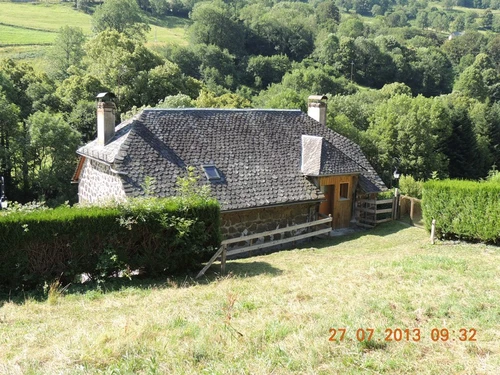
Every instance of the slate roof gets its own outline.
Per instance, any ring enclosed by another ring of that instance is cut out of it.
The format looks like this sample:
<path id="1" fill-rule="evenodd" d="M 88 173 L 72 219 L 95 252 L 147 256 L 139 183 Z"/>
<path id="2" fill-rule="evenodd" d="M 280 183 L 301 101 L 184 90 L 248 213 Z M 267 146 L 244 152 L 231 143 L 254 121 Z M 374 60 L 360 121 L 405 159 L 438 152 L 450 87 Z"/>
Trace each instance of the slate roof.
<path id="1" fill-rule="evenodd" d="M 358 145 L 325 127 L 299 110 L 276 110 L 178 109 L 145 109 L 134 118 L 118 125 L 114 139 L 105 146 L 100 146 L 94 141 L 80 148 L 77 153 L 106 163 L 121 174 L 127 196 L 143 196 L 142 184 L 147 176 L 155 178 L 153 192 L 158 196 L 175 196 L 175 184 L 177 176 L 184 176 L 186 166 L 195 166 L 201 178 L 199 182 L 210 184 L 214 195 L 219 201 L 224 211 L 279 204 L 318 200 L 324 198 L 311 178 L 301 173 L 301 135 L 323 136 L 327 146 L 322 148 L 322 161 L 321 174 L 330 175 L 360 173 L 360 185 L 366 193 L 385 190 L 385 186 L 366 159 Z M 221 175 L 222 180 L 208 182 L 200 166 L 214 163 Z"/>

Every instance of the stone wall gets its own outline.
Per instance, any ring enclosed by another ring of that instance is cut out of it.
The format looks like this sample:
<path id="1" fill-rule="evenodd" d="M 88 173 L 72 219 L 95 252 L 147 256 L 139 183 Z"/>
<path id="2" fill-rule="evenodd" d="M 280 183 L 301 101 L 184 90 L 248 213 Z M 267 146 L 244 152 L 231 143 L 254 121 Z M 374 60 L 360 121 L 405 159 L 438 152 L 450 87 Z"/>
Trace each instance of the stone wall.
<path id="1" fill-rule="evenodd" d="M 318 219 L 318 203 L 308 203 L 304 204 L 294 204 L 282 206 L 245 210 L 234 212 L 221 212 L 221 230 L 223 239 L 235 238 L 252 234 L 264 232 L 313 221 Z M 271 240 L 275 240 L 291 236 L 290 232 L 275 235 Z M 299 234 L 307 232 L 310 228 L 305 228 L 296 231 L 293 235 Z M 265 239 L 262 238 L 252 243 L 259 243 Z"/>
<path id="2" fill-rule="evenodd" d="M 110 172 L 110 167 L 106 165 L 87 158 L 84 163 L 80 176 L 79 187 L 78 186 L 79 203 L 88 204 L 102 203 L 112 201 L 123 201 L 126 197 L 121 179 L 117 174 Z"/>

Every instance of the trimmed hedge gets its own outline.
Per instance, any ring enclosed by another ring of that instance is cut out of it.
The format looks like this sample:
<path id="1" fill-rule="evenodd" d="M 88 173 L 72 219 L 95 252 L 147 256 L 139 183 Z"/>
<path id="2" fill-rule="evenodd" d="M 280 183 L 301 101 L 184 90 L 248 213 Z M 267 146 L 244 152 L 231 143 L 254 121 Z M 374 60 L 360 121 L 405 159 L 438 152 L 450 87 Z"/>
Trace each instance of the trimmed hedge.
<path id="1" fill-rule="evenodd" d="M 430 230 L 432 219 L 436 219 L 436 231 L 438 235 L 447 238 L 457 237 L 469 240 L 477 240 L 496 243 L 500 243 L 500 184 L 495 182 L 479 182 L 456 180 L 446 180 L 442 181 L 429 181 L 424 184 L 422 208 L 426 228 Z"/>
<path id="2" fill-rule="evenodd" d="M 192 199 L 188 201 L 175 198 L 133 200 L 124 205 L 104 208 L 94 207 L 68 207 L 26 213 L 16 212 L 0 216 L 0 287 L 15 288 L 32 287 L 56 278 L 71 282 L 84 273 L 95 279 L 104 279 L 120 271 L 139 270 L 150 275 L 169 274 L 192 268 L 209 259 L 214 249 L 220 245 L 220 209 L 217 200 Z"/>

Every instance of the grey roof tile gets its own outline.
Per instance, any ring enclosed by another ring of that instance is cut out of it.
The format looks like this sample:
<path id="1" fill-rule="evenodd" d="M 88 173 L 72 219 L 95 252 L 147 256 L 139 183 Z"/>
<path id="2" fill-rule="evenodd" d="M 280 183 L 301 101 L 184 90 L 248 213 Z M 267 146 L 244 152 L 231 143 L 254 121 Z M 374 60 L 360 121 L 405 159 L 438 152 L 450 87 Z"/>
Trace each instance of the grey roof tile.
<path id="1" fill-rule="evenodd" d="M 125 189 L 129 195 L 138 196 L 143 194 L 141 186 L 148 175 L 156 179 L 155 192 L 160 196 L 170 196 L 175 194 L 176 176 L 184 176 L 186 166 L 195 166 L 201 183 L 211 185 L 213 194 L 221 202 L 223 210 L 232 210 L 288 202 L 315 200 L 322 197 L 311 179 L 301 173 L 301 136 L 305 134 L 324 137 L 320 175 L 360 173 L 360 187 L 367 192 L 377 192 L 386 188 L 356 144 L 325 127 L 299 110 L 230 110 L 208 109 L 146 109 L 134 118 L 119 125 L 112 141 L 102 148 L 94 141 L 82 147 L 77 151 L 80 155 L 89 156 L 109 164 L 122 173 Z M 207 182 L 201 166 L 213 163 L 223 177 L 221 181 Z"/>

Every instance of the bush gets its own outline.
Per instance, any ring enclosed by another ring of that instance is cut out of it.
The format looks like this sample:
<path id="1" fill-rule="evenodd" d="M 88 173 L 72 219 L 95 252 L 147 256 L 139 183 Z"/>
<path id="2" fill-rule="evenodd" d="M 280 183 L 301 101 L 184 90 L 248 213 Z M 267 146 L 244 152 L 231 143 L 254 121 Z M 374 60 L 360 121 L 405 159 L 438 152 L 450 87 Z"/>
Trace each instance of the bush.
<path id="1" fill-rule="evenodd" d="M 436 228 L 437 234 L 446 238 L 456 237 L 471 240 L 477 240 L 500 243 L 500 184 L 493 181 L 479 182 L 455 180 L 445 180 L 443 181 L 429 181 L 424 184 L 423 195 L 423 212 L 426 228 L 430 229 L 432 219 L 436 219 Z"/>
<path id="2" fill-rule="evenodd" d="M 168 274 L 186 270 L 207 260 L 220 243 L 220 208 L 215 199 L 184 199 L 176 197 L 165 199 L 139 199 L 114 207 L 92 207 L 72 208 L 68 207 L 32 212 L 19 211 L 0 217 L 0 287 L 19 288 L 41 285 L 45 281 L 57 278 L 69 283 L 84 272 L 94 279 L 106 278 L 120 271 L 140 269 L 151 275 Z"/>
<path id="3" fill-rule="evenodd" d="M 402 194 L 407 195 L 411 197 L 421 199 L 422 197 L 422 191 L 424 182 L 421 180 L 415 180 L 411 175 L 405 176 L 407 175 L 402 175 L 399 182 L 399 187 Z"/>

